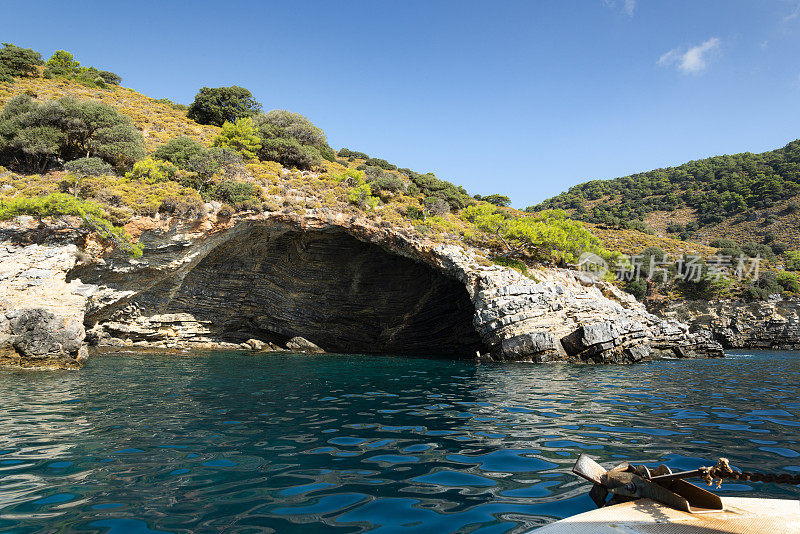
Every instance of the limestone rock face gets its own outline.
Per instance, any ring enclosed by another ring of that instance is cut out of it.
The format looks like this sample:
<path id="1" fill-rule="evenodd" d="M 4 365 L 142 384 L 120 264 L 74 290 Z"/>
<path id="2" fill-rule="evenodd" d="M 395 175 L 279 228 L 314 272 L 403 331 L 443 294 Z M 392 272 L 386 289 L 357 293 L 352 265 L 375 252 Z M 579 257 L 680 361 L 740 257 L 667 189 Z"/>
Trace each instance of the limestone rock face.
<path id="1" fill-rule="evenodd" d="M 84 326 L 78 319 L 59 317 L 48 311 L 40 308 L 16 310 L 5 313 L 9 326 L 10 342 L 22 360 L 39 366 L 78 367 L 87 359 L 88 352 L 83 342 L 85 335 Z"/>
<path id="2" fill-rule="evenodd" d="M 93 289 L 77 281 L 66 282 L 67 273 L 75 266 L 78 249 L 69 237 L 44 244 L 29 244 L 19 239 L 17 233 L 0 228 L 0 366 L 52 368 L 79 368 L 86 359 L 87 351 L 84 343 L 85 333 L 83 322 L 86 293 Z"/>
<path id="3" fill-rule="evenodd" d="M 712 302 L 700 301 L 679 302 L 657 308 L 655 311 L 675 320 L 689 323 L 694 331 L 708 339 L 719 343 L 726 348 L 748 348 L 800 350 L 800 300 L 774 300 L 762 302 L 729 301 Z"/>
<path id="4" fill-rule="evenodd" d="M 118 253 L 103 259 L 76 264 L 74 244 L 65 243 L 49 248 L 50 270 L 45 274 L 35 269 L 43 249 L 0 241 L 15 257 L 10 275 L 18 289 L 0 292 L 7 302 L 4 311 L 26 308 L 35 294 L 56 317 L 75 317 L 86 326 L 91 344 L 166 347 L 383 353 L 540 362 L 629 363 L 660 356 L 721 356 L 720 346 L 710 337 L 690 332 L 688 326 L 677 321 L 665 321 L 649 312 L 631 296 L 611 286 L 567 269 L 532 268 L 529 276 L 488 262 L 479 251 L 462 246 L 439 244 L 389 224 L 322 209 L 252 215 L 224 223 L 139 220 L 144 256 L 134 259 Z M 0 277 L 5 265 L 0 247 Z"/>
<path id="5" fill-rule="evenodd" d="M 325 351 L 313 343 L 301 337 L 297 336 L 292 338 L 286 342 L 286 348 L 290 350 L 302 352 L 313 353 L 324 353 Z"/>

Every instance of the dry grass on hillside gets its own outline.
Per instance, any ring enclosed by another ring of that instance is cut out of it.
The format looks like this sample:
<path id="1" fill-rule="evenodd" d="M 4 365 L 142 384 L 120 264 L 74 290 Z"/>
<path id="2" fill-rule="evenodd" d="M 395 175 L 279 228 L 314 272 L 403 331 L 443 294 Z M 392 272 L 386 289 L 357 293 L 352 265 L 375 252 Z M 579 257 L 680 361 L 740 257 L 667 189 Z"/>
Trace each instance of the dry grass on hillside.
<path id="1" fill-rule="evenodd" d="M 600 225 L 585 223 L 592 233 L 599 238 L 607 249 L 630 255 L 638 254 L 647 247 L 656 246 L 673 257 L 683 254 L 698 254 L 705 257 L 713 255 L 717 250 L 700 243 L 685 241 L 643 233 L 635 230 L 611 229 Z"/>
<path id="2" fill-rule="evenodd" d="M 166 103 L 159 102 L 128 88 L 111 86 L 107 89 L 89 88 L 79 83 L 61 78 L 48 79 L 42 78 L 15 78 L 13 83 L 0 83 L 0 107 L 4 106 L 9 99 L 17 94 L 26 93 L 41 101 L 49 100 L 67 96 L 72 96 L 80 99 L 95 100 L 118 108 L 122 113 L 131 118 L 144 137 L 149 153 L 160 145 L 175 137 L 186 136 L 193 138 L 208 147 L 221 129 L 215 126 L 200 125 L 186 117 L 186 112 Z"/>

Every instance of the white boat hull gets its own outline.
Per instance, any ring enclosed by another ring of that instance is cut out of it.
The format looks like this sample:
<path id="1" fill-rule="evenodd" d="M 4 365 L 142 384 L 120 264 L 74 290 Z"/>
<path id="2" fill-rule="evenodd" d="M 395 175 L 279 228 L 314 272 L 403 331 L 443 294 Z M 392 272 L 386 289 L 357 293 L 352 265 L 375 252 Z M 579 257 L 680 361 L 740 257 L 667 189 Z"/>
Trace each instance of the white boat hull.
<path id="1" fill-rule="evenodd" d="M 576 515 L 535 530 L 535 534 L 640 534 L 674 533 L 679 534 L 744 534 L 767 533 L 771 534 L 800 533 L 800 501 L 771 499 L 726 497 L 722 499 L 724 510 L 715 512 L 689 513 L 675 510 L 652 500 L 644 499 L 611 506 Z"/>

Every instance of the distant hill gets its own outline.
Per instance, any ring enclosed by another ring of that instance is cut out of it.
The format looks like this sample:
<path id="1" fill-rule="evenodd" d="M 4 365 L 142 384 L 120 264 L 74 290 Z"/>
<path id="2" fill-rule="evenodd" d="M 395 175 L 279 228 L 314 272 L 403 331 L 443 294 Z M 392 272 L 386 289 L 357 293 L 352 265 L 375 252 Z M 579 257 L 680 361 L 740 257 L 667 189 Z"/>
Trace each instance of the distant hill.
<path id="1" fill-rule="evenodd" d="M 565 210 L 574 218 L 608 227 L 634 229 L 695 241 L 708 242 L 717 238 L 730 238 L 740 243 L 751 241 L 773 242 L 779 240 L 793 249 L 800 246 L 800 140 L 796 140 L 779 149 L 757 154 L 749 153 L 718 156 L 692 161 L 679 166 L 654 170 L 609 180 L 593 180 L 572 187 L 568 191 L 527 209 L 533 211 L 556 208 Z"/>

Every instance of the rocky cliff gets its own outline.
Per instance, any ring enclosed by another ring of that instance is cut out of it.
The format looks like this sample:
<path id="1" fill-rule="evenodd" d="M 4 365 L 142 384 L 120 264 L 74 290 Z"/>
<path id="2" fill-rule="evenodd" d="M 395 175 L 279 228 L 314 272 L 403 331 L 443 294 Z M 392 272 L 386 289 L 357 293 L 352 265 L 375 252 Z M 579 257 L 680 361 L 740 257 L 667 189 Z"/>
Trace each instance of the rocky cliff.
<path id="1" fill-rule="evenodd" d="M 653 310 L 664 316 L 691 324 L 693 331 L 714 339 L 727 348 L 742 348 L 783 349 L 800 350 L 800 300 L 773 300 L 764 302 L 722 301 L 713 302 L 701 301 L 680 302 L 660 306 Z"/>
<path id="2" fill-rule="evenodd" d="M 320 347 L 324 351 L 436 355 L 461 358 L 526 361 L 570 361 L 628 363 L 659 356 L 722 356 L 721 347 L 706 333 L 692 334 L 687 325 L 675 320 L 661 320 L 628 295 L 607 284 L 587 279 L 572 270 L 536 268 L 526 276 L 515 270 L 491 264 L 476 251 L 465 247 L 439 244 L 369 219 L 321 209 L 242 216 L 231 220 L 217 220 L 213 215 L 198 222 L 143 217 L 131 225 L 144 249 L 144 256 L 133 259 L 121 253 L 106 253 L 65 230 L 43 240 L 33 221 L 21 219 L 3 226 L 0 245 L 0 342 L 6 363 L 74 367 L 85 359 L 84 324 L 91 344 L 178 348 L 237 348 Z"/>

